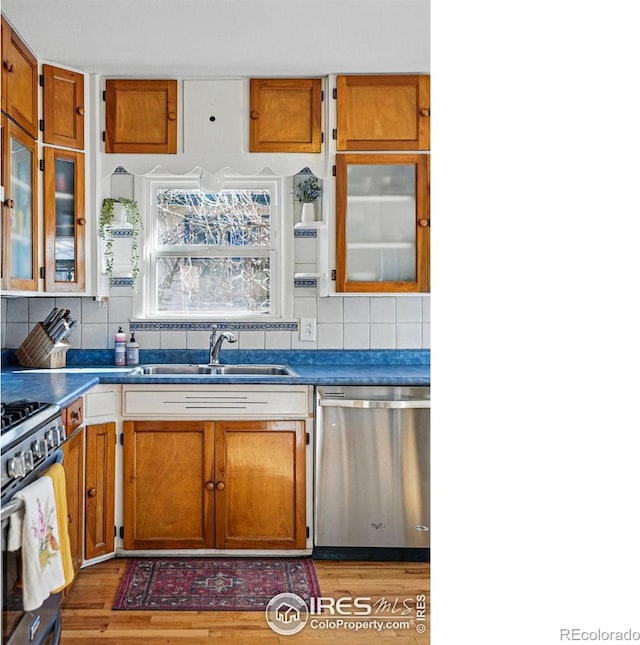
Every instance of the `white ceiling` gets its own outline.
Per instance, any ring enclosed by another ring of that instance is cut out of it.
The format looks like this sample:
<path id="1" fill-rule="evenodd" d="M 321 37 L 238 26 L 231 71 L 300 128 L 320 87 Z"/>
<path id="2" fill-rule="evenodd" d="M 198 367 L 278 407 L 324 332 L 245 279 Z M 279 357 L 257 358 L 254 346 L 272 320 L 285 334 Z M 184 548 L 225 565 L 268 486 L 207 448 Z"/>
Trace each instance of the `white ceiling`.
<path id="1" fill-rule="evenodd" d="M 430 72 L 430 0 L 1 0 L 3 13 L 39 59 L 107 76 L 203 77 L 245 75 L 322 75 L 332 73 Z"/>

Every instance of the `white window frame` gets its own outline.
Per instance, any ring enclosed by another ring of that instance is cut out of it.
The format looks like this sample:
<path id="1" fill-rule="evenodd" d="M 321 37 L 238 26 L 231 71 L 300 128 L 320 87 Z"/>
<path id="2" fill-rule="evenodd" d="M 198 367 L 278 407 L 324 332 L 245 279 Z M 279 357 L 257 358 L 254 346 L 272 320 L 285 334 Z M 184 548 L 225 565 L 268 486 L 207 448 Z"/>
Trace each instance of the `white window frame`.
<path id="1" fill-rule="evenodd" d="M 223 189 L 268 189 L 271 194 L 271 237 L 272 243 L 270 247 L 251 247 L 255 254 L 270 257 L 270 291 L 271 311 L 267 314 L 200 312 L 166 312 L 157 310 L 156 259 L 172 252 L 160 253 L 156 247 L 157 227 L 156 193 L 158 189 L 172 188 L 179 189 L 201 189 L 199 175 L 164 176 L 155 175 L 139 178 L 136 182 L 136 194 L 144 196 L 139 203 L 144 228 L 140 248 L 140 271 L 137 291 L 134 297 L 134 318 L 142 320 L 193 322 L 213 320 L 218 321 L 274 322 L 293 319 L 293 227 L 291 212 L 283 203 L 283 178 L 271 176 L 225 176 Z M 195 248 L 194 256 L 205 257 L 238 256 L 238 247 L 212 247 L 203 245 Z"/>

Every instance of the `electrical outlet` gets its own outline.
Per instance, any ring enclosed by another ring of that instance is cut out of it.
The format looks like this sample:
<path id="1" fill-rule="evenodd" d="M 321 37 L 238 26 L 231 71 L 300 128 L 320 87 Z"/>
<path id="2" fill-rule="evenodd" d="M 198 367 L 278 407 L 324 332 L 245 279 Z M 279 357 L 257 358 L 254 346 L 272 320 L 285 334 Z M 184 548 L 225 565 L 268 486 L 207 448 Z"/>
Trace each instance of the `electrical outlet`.
<path id="1" fill-rule="evenodd" d="M 316 341 L 316 319 L 301 318 L 299 325 L 299 341 Z"/>

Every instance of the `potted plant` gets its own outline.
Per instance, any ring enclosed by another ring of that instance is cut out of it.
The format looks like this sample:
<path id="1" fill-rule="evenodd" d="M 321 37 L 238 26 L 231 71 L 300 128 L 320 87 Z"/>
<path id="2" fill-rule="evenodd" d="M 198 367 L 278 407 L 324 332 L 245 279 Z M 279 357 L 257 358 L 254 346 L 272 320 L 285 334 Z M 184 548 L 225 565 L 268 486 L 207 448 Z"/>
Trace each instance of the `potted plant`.
<path id="1" fill-rule="evenodd" d="M 99 221 L 99 237 L 105 240 L 104 254 L 105 258 L 105 272 L 110 281 L 112 277 L 114 257 L 113 252 L 113 229 L 117 228 L 116 215 L 116 210 L 121 210 L 122 227 L 132 231 L 131 236 L 131 272 L 134 286 L 139 270 L 139 234 L 142 227 L 142 223 L 139 208 L 137 201 L 122 197 L 117 198 L 105 198 L 102 203 Z"/>
<path id="2" fill-rule="evenodd" d="M 294 187 L 294 197 L 303 204 L 302 209 L 301 222 L 307 223 L 315 221 L 315 210 L 314 206 L 315 200 L 322 195 L 322 187 L 319 179 L 315 175 L 311 174 L 307 176 Z"/>

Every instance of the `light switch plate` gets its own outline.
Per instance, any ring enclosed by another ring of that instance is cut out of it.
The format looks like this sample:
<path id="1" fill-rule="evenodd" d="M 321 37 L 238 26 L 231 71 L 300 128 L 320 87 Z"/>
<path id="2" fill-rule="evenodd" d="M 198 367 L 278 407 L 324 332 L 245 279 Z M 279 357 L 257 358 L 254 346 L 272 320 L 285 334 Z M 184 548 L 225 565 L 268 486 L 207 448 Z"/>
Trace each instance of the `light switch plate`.
<path id="1" fill-rule="evenodd" d="M 299 341 L 309 341 L 311 342 L 316 341 L 316 319 L 302 318 L 301 317 L 299 325 Z"/>

